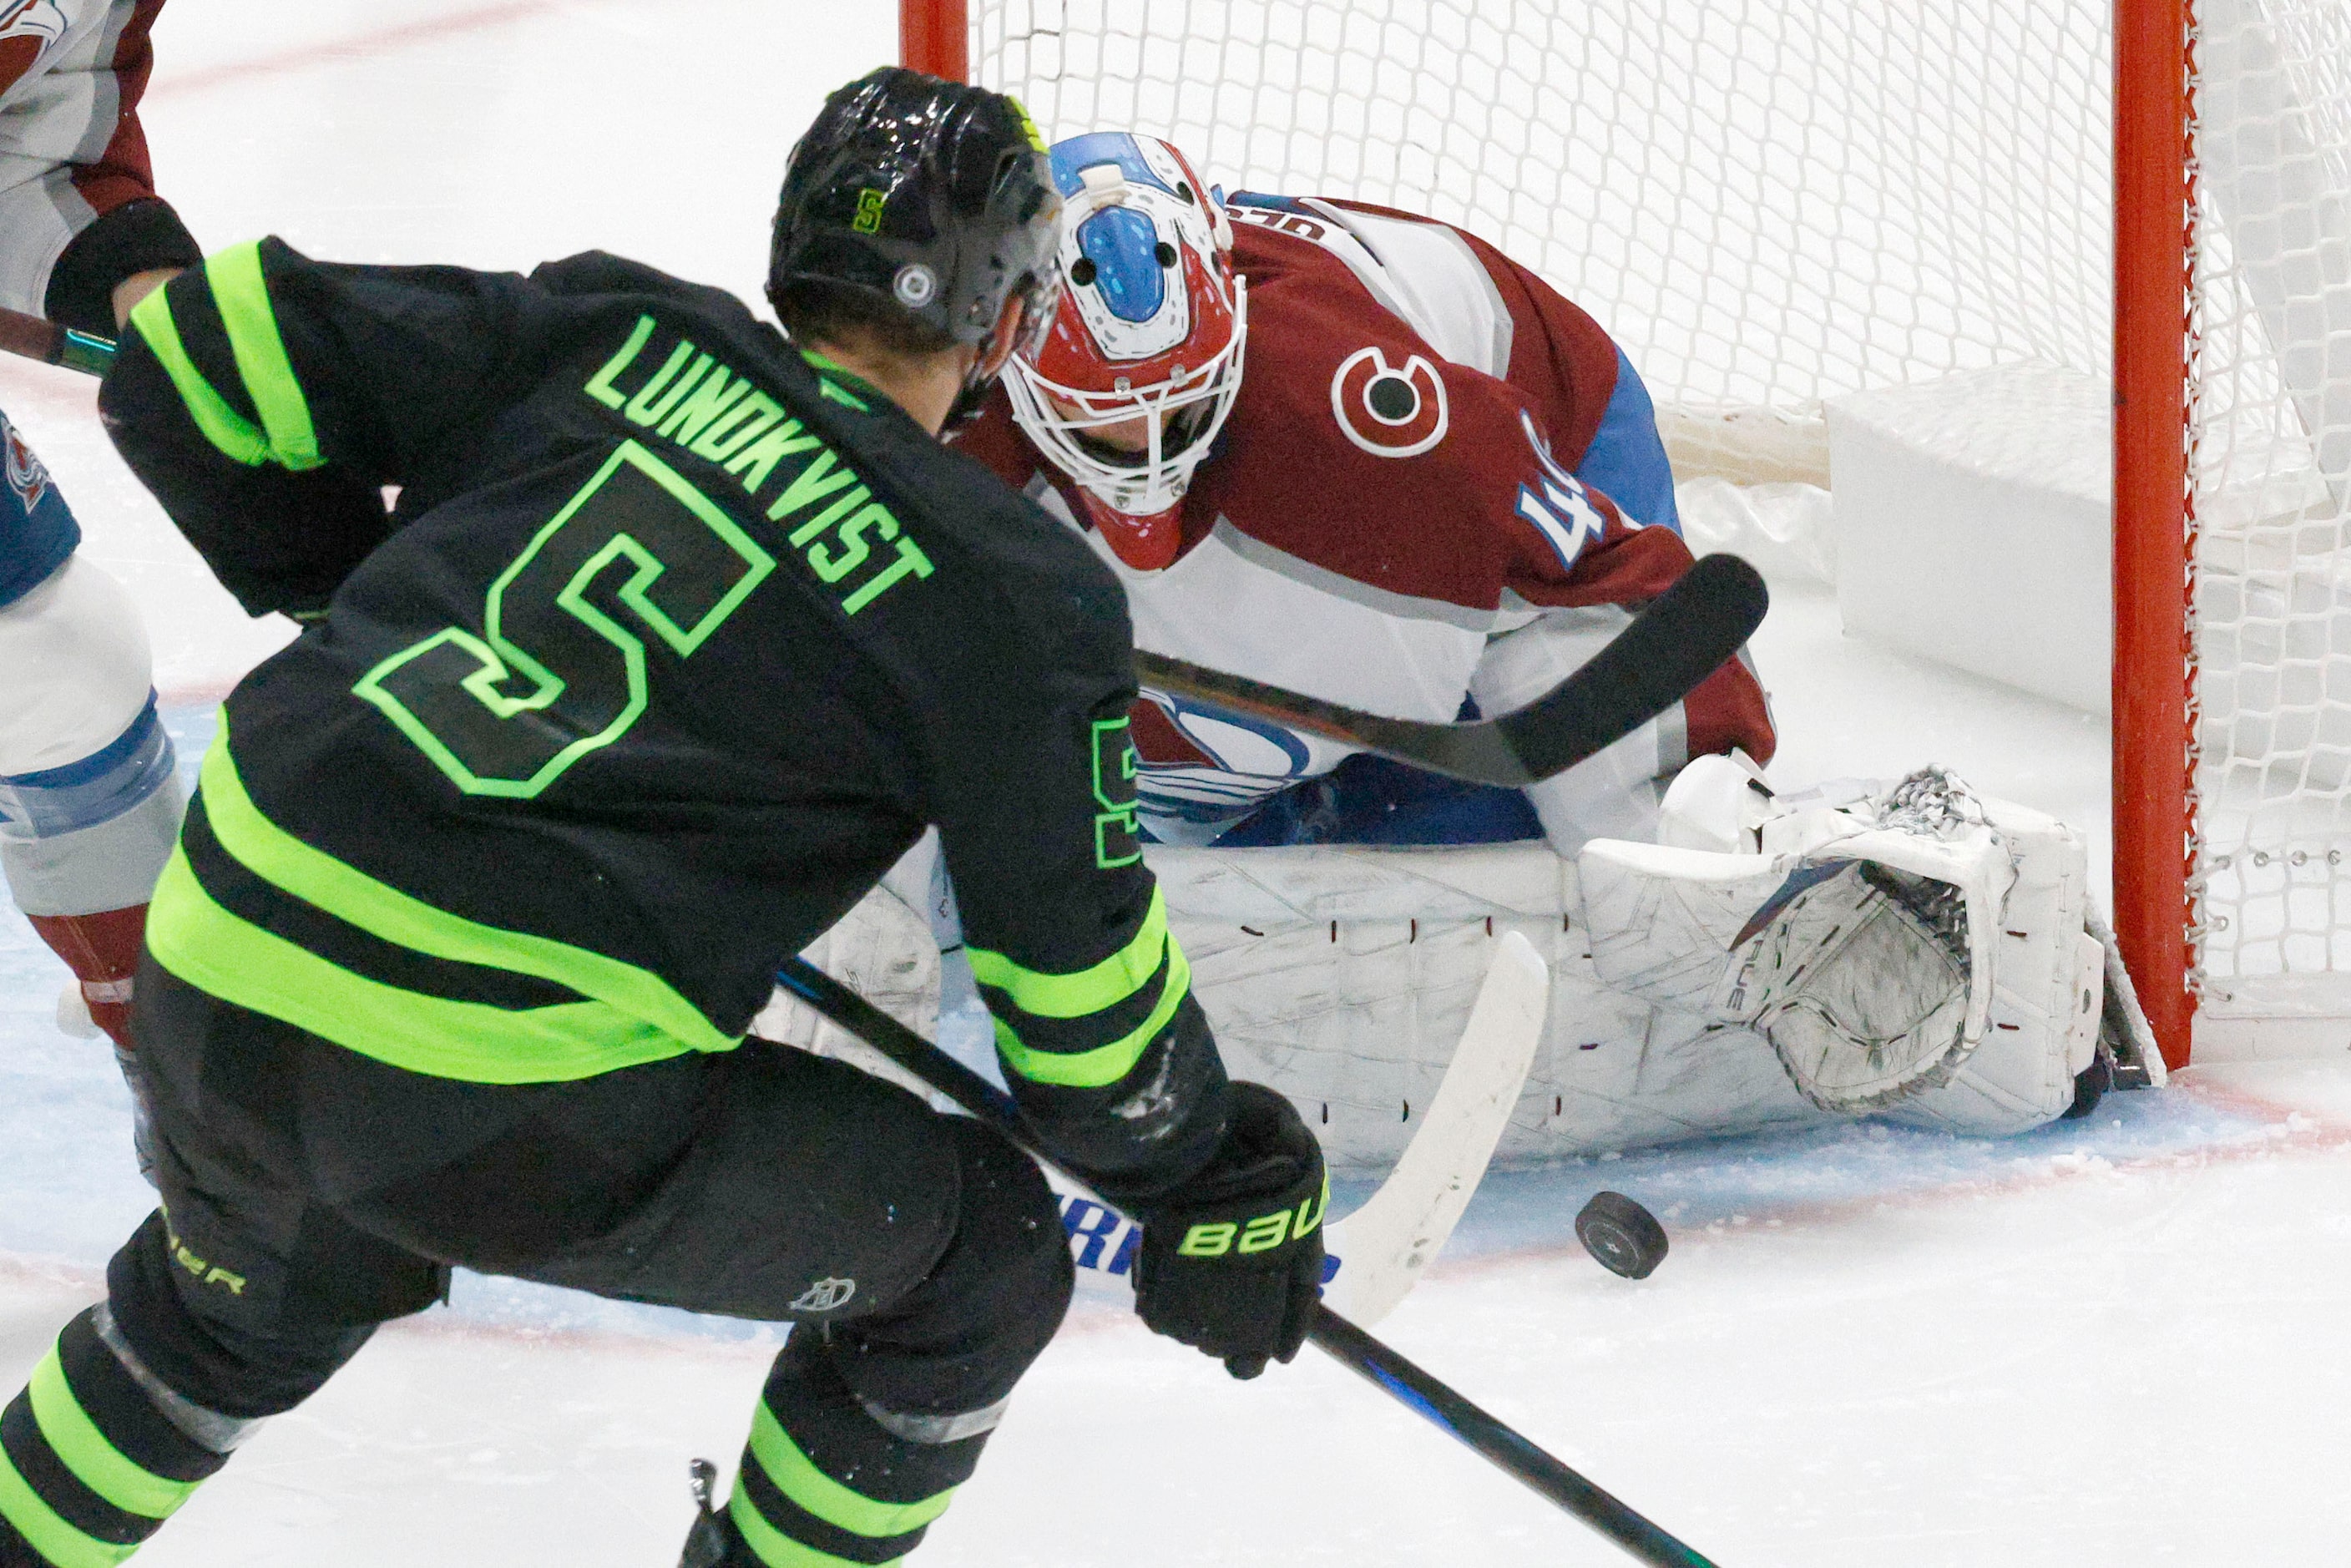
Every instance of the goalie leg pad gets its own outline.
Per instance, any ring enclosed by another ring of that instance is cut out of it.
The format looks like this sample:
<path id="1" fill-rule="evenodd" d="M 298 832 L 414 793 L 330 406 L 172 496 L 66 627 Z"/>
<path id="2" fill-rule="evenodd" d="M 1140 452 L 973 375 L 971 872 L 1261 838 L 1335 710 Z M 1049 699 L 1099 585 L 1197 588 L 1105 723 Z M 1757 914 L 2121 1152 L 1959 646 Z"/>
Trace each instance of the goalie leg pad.
<path id="1" fill-rule="evenodd" d="M 1596 1154 L 1822 1118 L 1795 1092 L 1761 1036 L 1604 988 L 1594 976 L 1583 923 L 1572 919 L 1574 867 L 1542 844 L 1449 848 L 1151 849 L 1147 856 L 1167 896 L 1170 924 L 1193 965 L 1194 985 L 1232 1073 L 1268 1083 L 1292 1098 L 1315 1130 L 1334 1169 L 1370 1168 L 1392 1163 L 1414 1136 L 1445 1072 L 1499 936 L 1514 929 L 1531 940 L 1552 970 L 1552 998 L 1541 1044 L 1495 1155 L 1499 1163 Z"/>

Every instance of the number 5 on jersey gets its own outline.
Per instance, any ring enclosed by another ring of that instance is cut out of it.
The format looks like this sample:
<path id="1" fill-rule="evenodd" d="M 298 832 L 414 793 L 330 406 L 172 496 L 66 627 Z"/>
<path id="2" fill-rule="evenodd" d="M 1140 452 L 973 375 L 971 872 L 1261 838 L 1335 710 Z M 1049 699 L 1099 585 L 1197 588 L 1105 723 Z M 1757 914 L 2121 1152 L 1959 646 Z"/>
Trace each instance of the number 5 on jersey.
<path id="1" fill-rule="evenodd" d="M 692 655 L 774 569 L 776 560 L 705 495 L 633 440 L 623 444 L 498 576 L 487 592 L 482 637 L 451 626 L 384 659 L 356 685 L 355 694 L 378 707 L 466 794 L 534 798 L 584 756 L 618 739 L 643 716 L 648 698 L 645 640 L 606 606 L 613 604 L 681 658 Z"/>
<path id="2" fill-rule="evenodd" d="M 1098 810 L 1095 820 L 1096 864 L 1105 871 L 1133 863 L 1142 858 L 1136 808 L 1138 764 L 1127 717 L 1094 722 L 1092 726 L 1092 785 Z"/>

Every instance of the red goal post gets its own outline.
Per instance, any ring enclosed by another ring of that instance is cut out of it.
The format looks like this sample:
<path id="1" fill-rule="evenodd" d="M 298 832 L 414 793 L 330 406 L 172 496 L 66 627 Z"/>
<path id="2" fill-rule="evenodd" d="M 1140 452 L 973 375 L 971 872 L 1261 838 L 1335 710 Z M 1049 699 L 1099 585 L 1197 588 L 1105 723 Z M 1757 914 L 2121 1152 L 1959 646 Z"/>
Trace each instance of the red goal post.
<path id="1" fill-rule="evenodd" d="M 1350 193 L 1464 222 L 1541 269 L 1617 330 L 1675 429 L 1760 429 L 1778 442 L 1764 477 L 1825 477 L 1822 399 L 2015 361 L 2060 367 L 2112 405 L 2114 903 L 2116 935 L 2167 1061 L 2351 1046 L 2351 390 L 2327 381 L 2323 336 L 2351 312 L 2331 278 L 2350 274 L 2351 0 L 2197 1 L 2078 0 L 1959 0 L 1948 7 L 1857 0 L 1823 29 L 1782 0 L 901 0 L 904 63 L 1020 93 L 1050 137 L 1117 122 L 1173 135 L 1224 183 Z M 1617 274 L 1585 267 L 1576 207 L 1591 193 L 1590 222 L 1632 236 L 1636 253 Z M 2198 124 L 2199 98 L 2223 103 L 2218 128 Z M 1750 216 L 1709 227 L 1736 201 Z"/>
<path id="2" fill-rule="evenodd" d="M 2168 1066 L 2187 1065 L 2194 1038 L 2189 945 L 2194 734 L 2191 728 L 2193 554 L 2189 462 L 2195 210 L 2190 177 L 2189 18 L 2187 0 L 2115 0 L 2114 215 L 2114 649 L 2112 737 L 2113 880 L 2116 935 Z"/>

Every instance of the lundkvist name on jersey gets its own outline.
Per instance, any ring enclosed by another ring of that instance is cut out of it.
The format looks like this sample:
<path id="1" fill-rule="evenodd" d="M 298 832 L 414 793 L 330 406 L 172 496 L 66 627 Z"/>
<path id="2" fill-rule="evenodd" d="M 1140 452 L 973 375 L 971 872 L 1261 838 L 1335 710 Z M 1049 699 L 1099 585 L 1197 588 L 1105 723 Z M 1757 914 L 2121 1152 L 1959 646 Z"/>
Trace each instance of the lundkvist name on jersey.
<path id="1" fill-rule="evenodd" d="M 820 580 L 841 591 L 843 613 L 853 616 L 906 578 L 927 579 L 934 565 L 893 514 L 825 444 L 766 392 L 681 335 L 667 352 L 647 352 L 658 328 L 652 316 L 643 316 L 625 343 L 584 386 L 587 396 L 695 456 L 719 465 L 756 497 L 785 458 L 813 455 L 790 471 L 783 489 L 766 511 L 769 520 L 789 528 L 788 538 Z M 871 405 L 824 374 L 827 365 L 817 361 L 822 395 L 862 413 Z M 644 378 L 632 388 L 622 382 L 640 373 Z"/>

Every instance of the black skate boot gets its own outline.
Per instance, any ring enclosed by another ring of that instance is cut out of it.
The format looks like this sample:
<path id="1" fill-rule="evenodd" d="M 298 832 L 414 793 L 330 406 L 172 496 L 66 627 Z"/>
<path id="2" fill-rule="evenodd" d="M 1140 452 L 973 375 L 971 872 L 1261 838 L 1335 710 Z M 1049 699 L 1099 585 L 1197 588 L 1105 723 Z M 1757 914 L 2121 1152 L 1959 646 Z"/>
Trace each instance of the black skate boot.
<path id="1" fill-rule="evenodd" d="M 731 1532 L 713 1505 L 716 1469 L 709 1460 L 696 1458 L 690 1465 L 690 1484 L 698 1511 L 681 1556 L 679 1568 L 724 1568 L 730 1562 Z"/>

